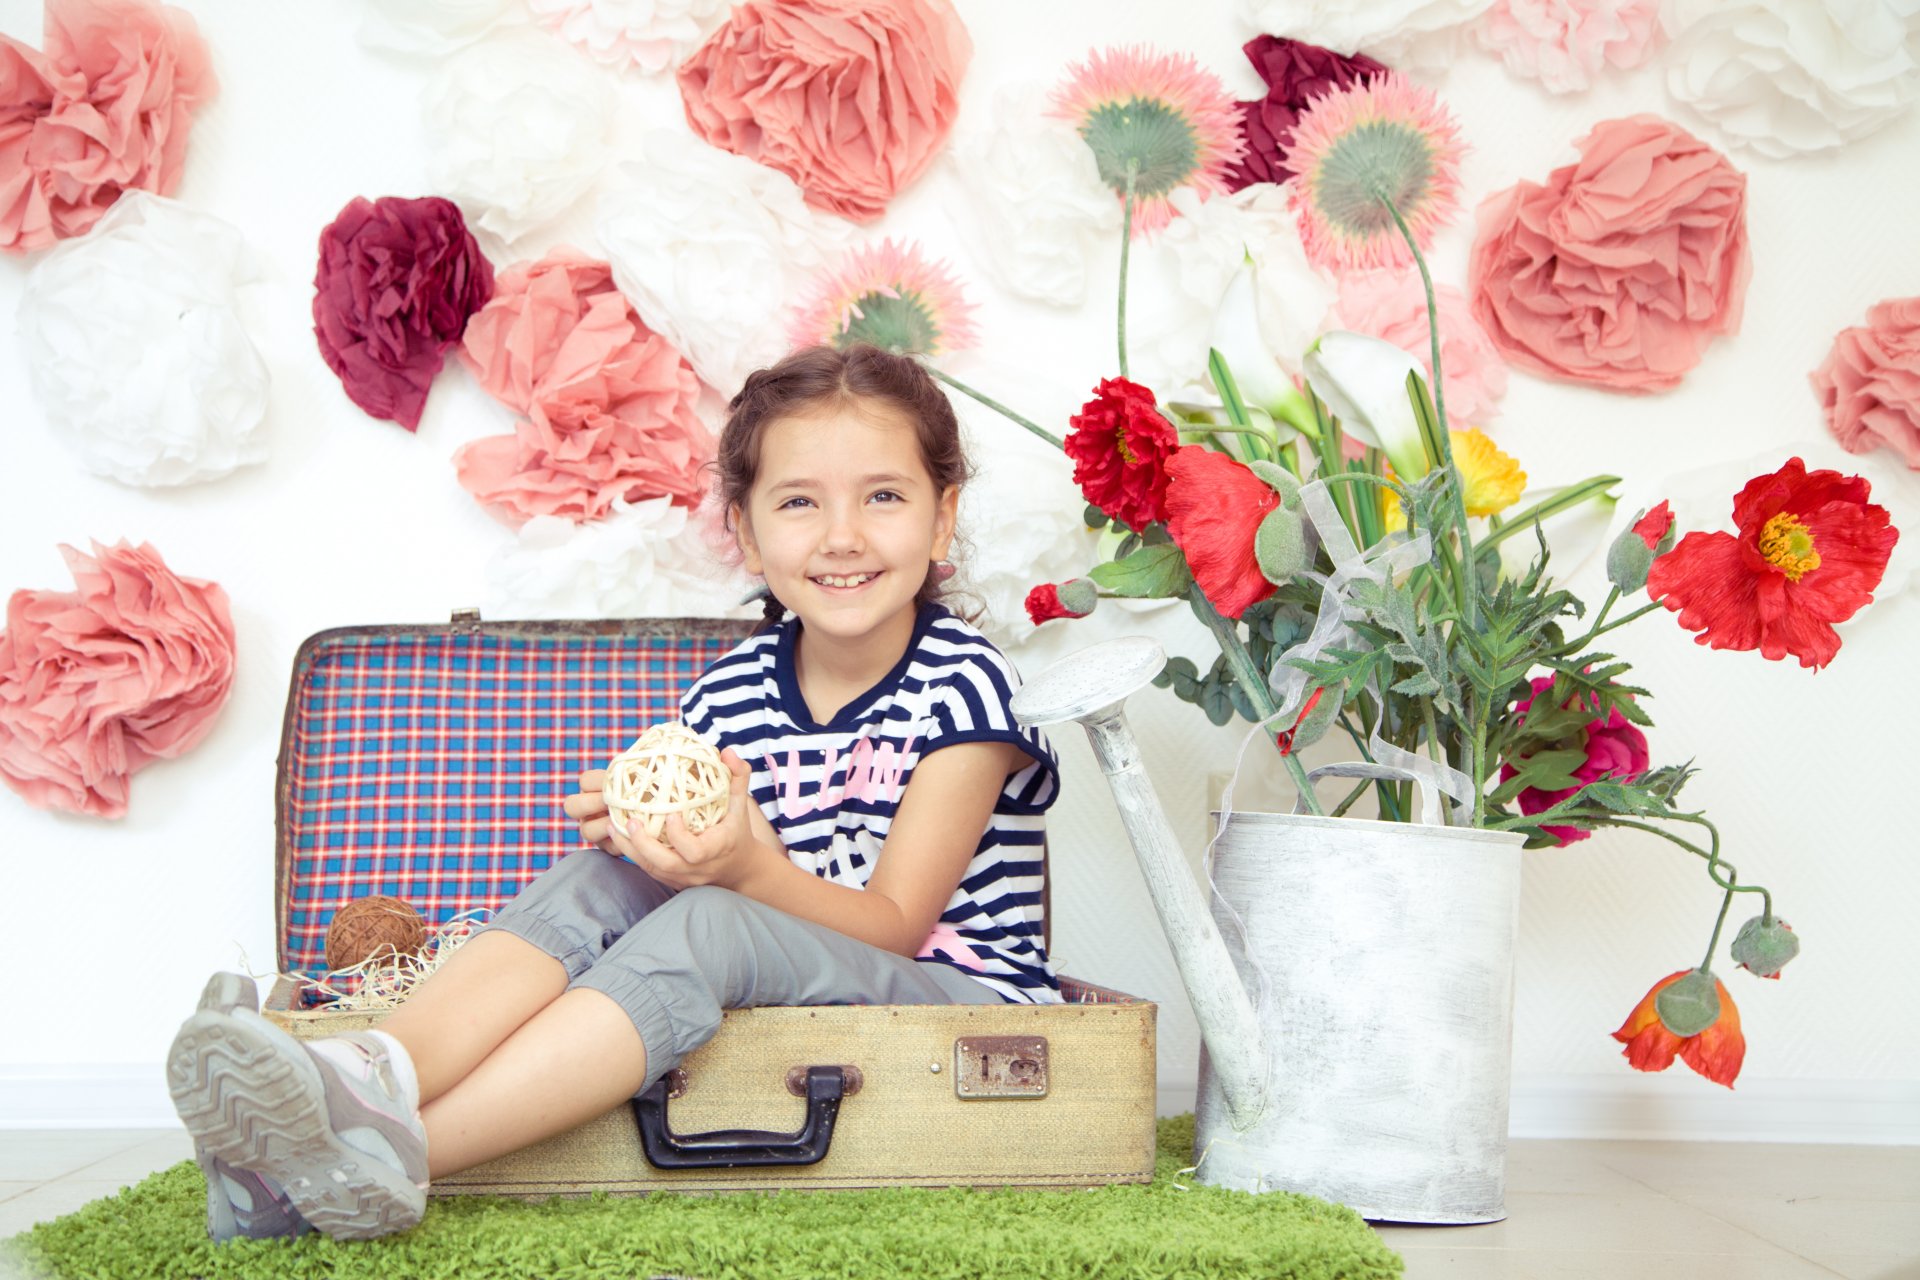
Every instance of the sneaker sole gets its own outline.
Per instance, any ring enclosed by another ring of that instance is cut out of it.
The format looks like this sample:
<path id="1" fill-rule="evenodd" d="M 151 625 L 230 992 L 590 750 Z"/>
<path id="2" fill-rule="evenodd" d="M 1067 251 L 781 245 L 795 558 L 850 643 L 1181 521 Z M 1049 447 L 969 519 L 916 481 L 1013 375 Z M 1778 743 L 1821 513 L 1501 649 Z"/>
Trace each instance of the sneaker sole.
<path id="1" fill-rule="evenodd" d="M 195 1157 L 207 1186 L 207 1220 L 209 1237 L 216 1242 L 223 1242 L 244 1234 L 235 1207 L 228 1199 L 210 1154 L 196 1142 Z M 197 1004 L 197 1011 L 230 1012 L 240 1007 L 257 1008 L 257 988 L 249 978 L 229 972 L 218 972 L 209 979 Z"/>
<path id="2" fill-rule="evenodd" d="M 255 1016 L 204 1009 L 187 1020 L 173 1042 L 168 1061 L 169 1092 L 190 1135 L 212 1155 L 230 1164 L 270 1172 L 303 1218 L 333 1239 L 371 1239 L 412 1228 L 425 1212 L 425 1192 L 398 1170 L 341 1142 L 330 1124 L 320 1070 L 304 1049 Z"/>

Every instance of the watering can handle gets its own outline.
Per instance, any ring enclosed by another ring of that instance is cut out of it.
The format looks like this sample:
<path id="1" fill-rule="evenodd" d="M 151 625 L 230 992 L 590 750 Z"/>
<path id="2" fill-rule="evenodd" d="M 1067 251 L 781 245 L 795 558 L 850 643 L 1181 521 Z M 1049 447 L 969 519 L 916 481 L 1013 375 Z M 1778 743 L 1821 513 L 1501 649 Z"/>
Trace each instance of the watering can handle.
<path id="1" fill-rule="evenodd" d="M 1350 762 L 1320 766 L 1306 774 L 1308 787 L 1314 787 L 1322 777 L 1365 778 L 1392 781 L 1414 781 L 1420 793 L 1420 823 L 1437 826 L 1442 820 L 1440 794 L 1430 779 L 1407 769 L 1369 762 Z M 1305 801 L 1303 796 L 1296 800 L 1295 815 L 1305 812 Z"/>

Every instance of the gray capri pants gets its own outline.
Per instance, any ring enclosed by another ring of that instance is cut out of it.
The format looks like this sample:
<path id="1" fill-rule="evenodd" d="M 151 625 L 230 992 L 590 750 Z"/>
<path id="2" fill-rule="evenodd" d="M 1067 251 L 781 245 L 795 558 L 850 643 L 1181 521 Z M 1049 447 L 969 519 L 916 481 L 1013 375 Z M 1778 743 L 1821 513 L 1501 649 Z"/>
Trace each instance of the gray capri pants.
<path id="1" fill-rule="evenodd" d="M 570 979 L 568 989 L 590 988 L 608 995 L 629 1015 L 646 1049 L 647 1075 L 642 1091 L 719 1030 L 722 1009 L 774 1005 L 884 1004 L 1001 1004 L 1001 995 L 950 967 L 897 955 L 726 889 L 708 886 L 675 891 L 623 857 L 583 848 L 561 858 L 505 904 L 486 926 L 519 936 L 562 962 Z"/>

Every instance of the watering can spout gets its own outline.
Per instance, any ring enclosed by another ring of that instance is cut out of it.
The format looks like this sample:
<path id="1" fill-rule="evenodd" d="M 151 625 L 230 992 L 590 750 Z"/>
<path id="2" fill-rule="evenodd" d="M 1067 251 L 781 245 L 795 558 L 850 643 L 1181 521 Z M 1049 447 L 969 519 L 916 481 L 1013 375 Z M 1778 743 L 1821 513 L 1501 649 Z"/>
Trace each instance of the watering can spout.
<path id="1" fill-rule="evenodd" d="M 1251 1001 L 1146 773 L 1122 708 L 1128 695 L 1151 682 L 1167 661 L 1160 645 L 1148 637 L 1126 637 L 1097 644 L 1065 657 L 1015 692 L 1010 706 L 1022 724 L 1041 726 L 1077 721 L 1083 725 L 1113 794 L 1191 1003 L 1235 1129 L 1251 1128 L 1265 1107 L 1266 1067 L 1258 1021 Z"/>

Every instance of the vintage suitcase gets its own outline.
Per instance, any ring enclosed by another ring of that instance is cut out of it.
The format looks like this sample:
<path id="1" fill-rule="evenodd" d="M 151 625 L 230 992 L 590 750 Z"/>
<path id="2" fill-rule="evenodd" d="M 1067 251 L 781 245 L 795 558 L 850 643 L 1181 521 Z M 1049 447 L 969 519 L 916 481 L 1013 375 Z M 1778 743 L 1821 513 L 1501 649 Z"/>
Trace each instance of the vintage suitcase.
<path id="1" fill-rule="evenodd" d="M 266 1001 L 266 1015 L 302 1038 L 376 1024 L 381 1014 L 328 1011 L 308 985 L 325 971 L 324 938 L 335 911 L 358 897 L 383 893 L 410 901 L 432 925 L 505 901 L 538 872 L 579 844 L 577 828 L 560 807 L 580 771 L 602 765 L 650 724 L 676 716 L 682 690 L 749 630 L 737 621 L 653 619 L 588 622 L 484 622 L 463 611 L 448 626 L 384 626 L 327 630 L 306 640 L 295 660 L 278 764 L 276 908 L 281 978 Z M 1067 1186 L 1150 1181 L 1154 1164 L 1155 1004 L 1068 978 L 1061 1006 L 838 1006 L 729 1010 L 717 1035 L 646 1095 L 566 1134 L 436 1183 L 433 1192 L 531 1195 L 902 1185 Z"/>

